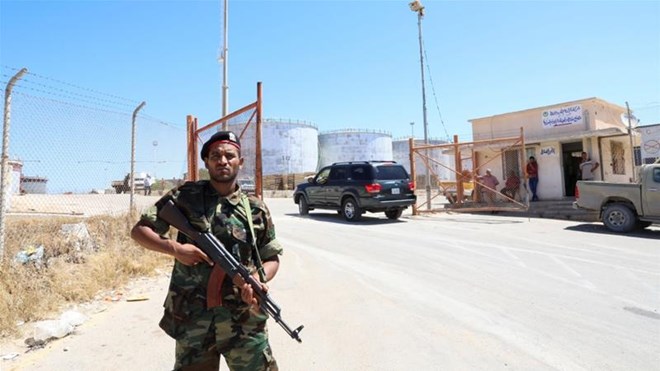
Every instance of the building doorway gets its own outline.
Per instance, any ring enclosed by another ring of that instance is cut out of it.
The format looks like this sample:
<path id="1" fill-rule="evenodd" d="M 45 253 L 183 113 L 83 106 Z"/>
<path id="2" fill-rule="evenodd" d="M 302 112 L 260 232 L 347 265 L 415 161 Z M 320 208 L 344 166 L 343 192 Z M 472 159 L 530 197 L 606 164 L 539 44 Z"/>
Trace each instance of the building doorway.
<path id="1" fill-rule="evenodd" d="M 582 142 L 574 142 L 570 143 L 562 143 L 562 160 L 564 184 L 564 195 L 567 197 L 575 197 L 575 187 L 576 183 L 579 178 L 579 165 L 581 160 Z"/>

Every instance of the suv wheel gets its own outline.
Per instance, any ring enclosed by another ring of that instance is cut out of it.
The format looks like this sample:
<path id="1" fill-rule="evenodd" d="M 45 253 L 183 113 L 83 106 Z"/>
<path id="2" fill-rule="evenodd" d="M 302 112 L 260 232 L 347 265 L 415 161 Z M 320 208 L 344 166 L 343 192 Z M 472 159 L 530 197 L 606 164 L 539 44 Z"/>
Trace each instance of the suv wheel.
<path id="1" fill-rule="evenodd" d="M 348 221 L 356 221 L 360 220 L 362 215 L 362 211 L 359 206 L 353 198 L 349 197 L 343 201 L 341 211 L 344 217 Z"/>
<path id="2" fill-rule="evenodd" d="M 308 203 L 307 202 L 304 196 L 301 196 L 298 201 L 298 205 L 299 213 L 301 216 L 305 216 L 308 215 L 309 211 Z"/>
<path id="3" fill-rule="evenodd" d="M 386 210 L 385 213 L 385 214 L 389 220 L 390 219 L 395 220 L 401 217 L 403 210 L 404 209 L 394 209 L 390 210 Z"/>

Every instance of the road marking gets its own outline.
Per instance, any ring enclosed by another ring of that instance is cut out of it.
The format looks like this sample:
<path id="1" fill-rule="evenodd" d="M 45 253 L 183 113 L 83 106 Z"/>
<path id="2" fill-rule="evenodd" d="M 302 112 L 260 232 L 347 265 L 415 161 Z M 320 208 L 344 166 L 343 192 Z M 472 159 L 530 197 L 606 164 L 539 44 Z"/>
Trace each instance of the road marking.
<path id="1" fill-rule="evenodd" d="M 527 268 L 527 265 L 516 255 L 507 248 L 503 247 L 498 248 L 505 253 L 505 254 L 513 259 L 516 264 L 520 266 L 520 267 Z"/>
<path id="2" fill-rule="evenodd" d="M 580 285 L 588 289 L 592 290 L 596 290 L 596 286 L 592 283 L 584 278 L 581 274 L 572 268 L 567 264 L 557 257 L 552 255 L 551 259 L 578 278 Z"/>

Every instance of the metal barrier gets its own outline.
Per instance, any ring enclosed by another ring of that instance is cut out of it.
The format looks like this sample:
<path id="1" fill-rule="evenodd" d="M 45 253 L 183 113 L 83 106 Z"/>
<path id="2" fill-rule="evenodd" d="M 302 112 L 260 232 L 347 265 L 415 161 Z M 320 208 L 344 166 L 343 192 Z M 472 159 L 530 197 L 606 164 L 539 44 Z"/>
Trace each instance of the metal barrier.
<path id="1" fill-rule="evenodd" d="M 413 207 L 413 214 L 417 215 L 426 212 L 455 211 L 471 211 L 526 210 L 529 205 L 529 193 L 527 189 L 527 176 L 525 170 L 524 134 L 521 127 L 520 136 L 460 143 L 455 135 L 454 143 L 427 145 L 416 145 L 413 139 L 409 139 L 411 171 L 411 178 L 415 180 L 417 190 L 429 184 L 425 200 L 422 194 L 418 198 L 418 204 Z M 424 175 L 419 175 L 416 163 L 418 159 L 429 172 L 429 179 Z M 449 170 L 451 176 L 446 179 L 439 176 L 438 168 Z"/>

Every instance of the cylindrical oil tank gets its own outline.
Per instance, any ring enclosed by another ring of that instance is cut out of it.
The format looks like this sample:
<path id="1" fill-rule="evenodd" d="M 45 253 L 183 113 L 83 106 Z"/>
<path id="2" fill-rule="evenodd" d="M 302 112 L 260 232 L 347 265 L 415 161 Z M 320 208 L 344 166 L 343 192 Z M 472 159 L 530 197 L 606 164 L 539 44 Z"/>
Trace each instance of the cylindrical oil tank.
<path id="1" fill-rule="evenodd" d="M 390 133 L 371 130 L 349 129 L 333 131 L 320 133 L 318 137 L 319 147 L 319 168 L 329 165 L 336 162 L 357 161 L 393 161 L 392 148 L 392 138 Z"/>
<path id="2" fill-rule="evenodd" d="M 452 147 L 443 147 L 445 148 L 429 149 L 428 153 L 430 169 L 430 174 L 435 178 L 441 180 L 456 180 L 455 174 L 451 169 L 455 169 L 455 163 Z M 410 172 L 410 154 L 409 139 L 404 138 L 392 141 L 394 161 L 403 164 L 407 171 Z M 415 165 L 417 176 L 425 175 L 426 167 L 423 156 L 415 154 Z M 438 145 L 447 144 L 446 141 L 435 139 L 429 139 L 429 145 Z M 425 144 L 424 139 L 414 139 L 415 146 L 421 146 Z M 425 154 L 426 151 L 422 151 L 421 154 Z"/>
<path id="3" fill-rule="evenodd" d="M 318 129 L 312 123 L 287 119 L 263 119 L 262 124 L 262 172 L 263 176 L 311 173 L 316 171 L 318 159 Z M 245 160 L 241 172 L 244 177 L 252 177 L 255 173 L 255 126 L 252 122 L 241 138 L 242 154 Z M 246 124 L 230 124 L 230 129 L 239 135 Z"/>

